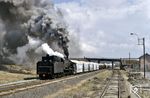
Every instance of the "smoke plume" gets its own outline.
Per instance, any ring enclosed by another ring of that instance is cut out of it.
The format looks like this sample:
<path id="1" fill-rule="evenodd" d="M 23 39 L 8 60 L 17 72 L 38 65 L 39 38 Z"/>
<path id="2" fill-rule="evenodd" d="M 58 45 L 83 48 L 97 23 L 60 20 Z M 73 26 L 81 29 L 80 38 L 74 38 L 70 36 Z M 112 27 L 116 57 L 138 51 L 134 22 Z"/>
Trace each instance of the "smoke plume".
<path id="1" fill-rule="evenodd" d="M 68 49 L 68 45 L 67 45 L 69 41 L 68 38 L 68 31 L 66 30 L 66 26 L 63 20 L 63 16 L 60 10 L 55 8 L 54 7 L 50 0 L 0 0 L 0 58 L 2 62 L 3 63 L 7 61 L 7 63 L 12 63 L 12 61 L 16 64 L 26 65 L 30 65 L 35 63 L 44 54 L 37 50 L 41 47 L 42 43 L 47 43 L 47 46 L 49 46 L 55 51 L 59 51 L 54 54 L 60 55 L 61 53 L 67 57 L 68 57 L 69 54 Z"/>
<path id="2" fill-rule="evenodd" d="M 57 56 L 61 58 L 64 58 L 64 55 L 56 51 L 55 52 L 49 47 L 47 43 L 43 43 L 45 44 L 42 44 L 41 48 L 40 46 L 41 50 L 42 50 L 47 54 L 50 56 L 54 56 L 52 55 Z"/>

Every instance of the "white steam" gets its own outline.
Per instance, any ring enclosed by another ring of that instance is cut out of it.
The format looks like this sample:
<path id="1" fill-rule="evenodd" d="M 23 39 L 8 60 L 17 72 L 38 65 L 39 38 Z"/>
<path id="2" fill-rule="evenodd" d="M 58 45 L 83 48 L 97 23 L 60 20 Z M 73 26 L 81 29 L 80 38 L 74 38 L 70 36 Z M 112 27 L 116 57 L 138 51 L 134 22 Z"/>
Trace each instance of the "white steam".
<path id="1" fill-rule="evenodd" d="M 53 55 L 60 57 L 60 58 L 64 58 L 64 55 L 59 52 L 55 51 L 54 53 L 56 54 Z"/>
<path id="2" fill-rule="evenodd" d="M 56 51 L 55 52 L 51 49 L 47 43 L 43 43 L 45 44 L 41 44 L 43 45 L 41 46 L 43 51 L 50 56 L 57 56 L 61 58 L 64 58 L 64 55 Z"/>

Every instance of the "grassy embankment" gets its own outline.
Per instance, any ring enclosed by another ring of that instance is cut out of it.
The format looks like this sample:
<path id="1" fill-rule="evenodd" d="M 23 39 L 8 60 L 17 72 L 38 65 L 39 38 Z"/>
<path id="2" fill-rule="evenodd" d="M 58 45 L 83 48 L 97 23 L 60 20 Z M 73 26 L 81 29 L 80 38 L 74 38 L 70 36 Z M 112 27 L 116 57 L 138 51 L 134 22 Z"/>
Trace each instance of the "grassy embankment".
<path id="1" fill-rule="evenodd" d="M 5 65 L 5 67 L 3 70 L 1 67 L 0 74 L 0 84 L 11 82 L 22 80 L 36 78 L 36 74 L 34 69 L 34 71 L 32 70 L 26 70 L 19 66 L 15 65 Z"/>

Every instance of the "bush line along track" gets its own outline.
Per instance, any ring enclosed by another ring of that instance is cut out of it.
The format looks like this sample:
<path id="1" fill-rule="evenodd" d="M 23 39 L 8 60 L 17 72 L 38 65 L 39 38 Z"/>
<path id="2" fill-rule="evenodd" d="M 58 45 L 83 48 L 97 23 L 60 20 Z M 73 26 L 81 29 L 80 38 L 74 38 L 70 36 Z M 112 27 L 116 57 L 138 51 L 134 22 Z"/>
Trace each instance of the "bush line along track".
<path id="1" fill-rule="evenodd" d="M 92 76 L 102 71 L 105 71 L 103 70 L 98 70 L 100 71 L 95 71 L 93 72 L 80 74 L 68 76 L 63 77 L 49 80 L 28 80 L 15 82 L 11 83 L 5 84 L 0 85 L 0 97 L 2 96 L 6 96 L 11 94 L 23 91 L 34 88 L 39 87 L 40 87 L 51 84 L 61 82 L 66 80 L 70 80 L 74 78 L 78 78 L 83 76 L 85 75 L 90 76 L 91 73 L 91 77 Z"/>
<path id="2" fill-rule="evenodd" d="M 121 98 L 120 94 L 121 96 L 121 84 L 123 80 L 123 77 L 122 79 L 121 74 L 119 70 L 113 70 L 112 76 L 109 78 L 107 80 L 106 84 L 104 85 L 104 89 L 103 90 L 100 94 L 100 98 Z"/>

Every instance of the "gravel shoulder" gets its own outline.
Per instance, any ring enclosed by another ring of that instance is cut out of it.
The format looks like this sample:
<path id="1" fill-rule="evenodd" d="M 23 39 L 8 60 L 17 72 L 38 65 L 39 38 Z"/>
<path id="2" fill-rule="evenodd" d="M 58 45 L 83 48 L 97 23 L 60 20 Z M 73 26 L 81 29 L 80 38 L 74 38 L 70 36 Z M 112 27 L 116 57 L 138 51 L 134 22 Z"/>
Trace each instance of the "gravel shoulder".
<path id="1" fill-rule="evenodd" d="M 112 71 L 110 70 L 106 70 L 104 71 L 103 71 L 87 79 L 81 81 L 75 85 L 74 84 L 70 85 L 65 85 L 65 88 L 60 90 L 57 92 L 53 94 L 49 95 L 43 98 L 96 98 L 97 95 L 99 90 L 101 90 L 103 86 L 101 86 L 105 84 L 105 80 L 109 77 L 111 76 Z"/>
<path id="2" fill-rule="evenodd" d="M 129 77 L 128 81 L 129 81 L 131 85 L 138 87 L 138 89 L 137 94 L 142 98 L 150 98 L 150 80 L 149 79 L 145 79 L 141 73 L 137 72 L 130 72 L 132 73 L 128 73 L 128 77 Z"/>

